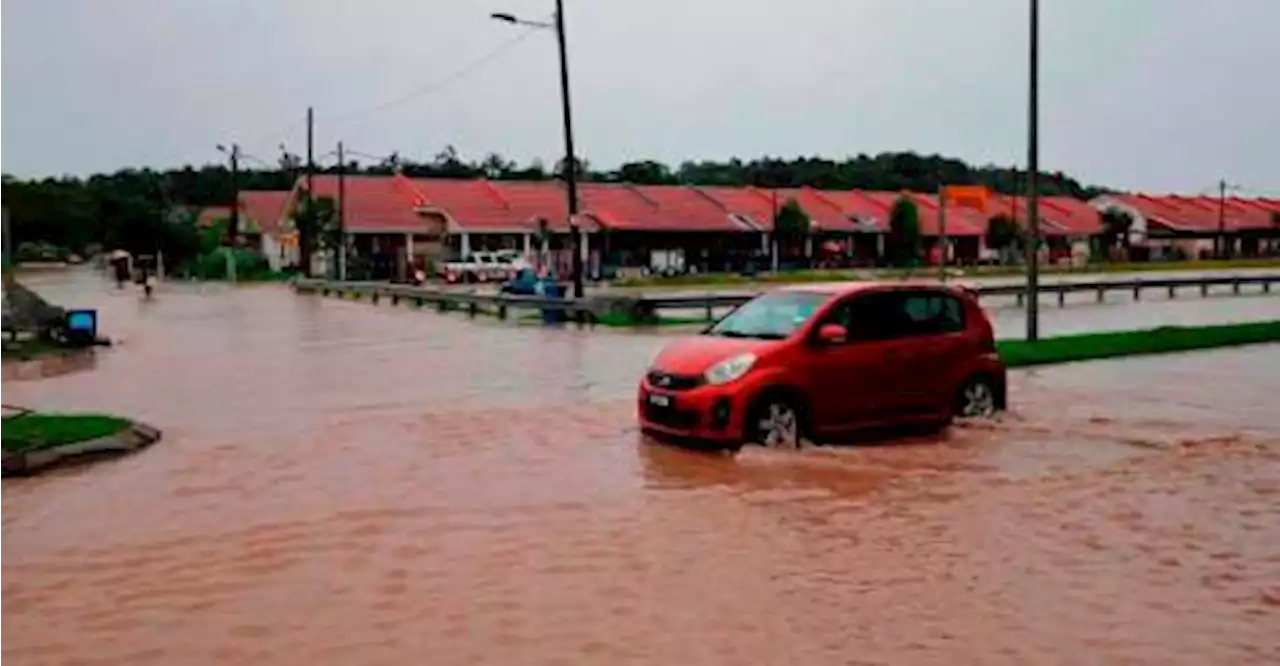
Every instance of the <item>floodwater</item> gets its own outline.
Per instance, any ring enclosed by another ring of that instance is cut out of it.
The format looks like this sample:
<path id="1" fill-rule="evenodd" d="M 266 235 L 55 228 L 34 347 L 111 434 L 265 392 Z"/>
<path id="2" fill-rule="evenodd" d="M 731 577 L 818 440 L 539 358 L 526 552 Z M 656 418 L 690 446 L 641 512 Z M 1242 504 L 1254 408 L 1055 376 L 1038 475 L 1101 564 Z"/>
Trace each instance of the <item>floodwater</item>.
<path id="1" fill-rule="evenodd" d="M 43 277 L 30 283 L 56 302 L 100 307 L 105 331 L 120 341 L 84 372 L 5 384 L 6 404 L 120 412 L 163 428 L 164 441 L 137 455 L 3 483 L 3 657 L 15 664 L 1096 664 L 1272 664 L 1280 662 L 1280 397 L 1280 345 L 1073 365 L 1013 373 L 1013 410 L 1000 421 L 877 445 L 708 456 L 646 442 L 633 428 L 632 386 L 661 337 L 520 327 L 383 305 L 294 296 L 282 287 L 164 286 L 148 304 L 83 275 Z M 1243 311 L 1272 305 L 1259 297 L 1229 301 Z M 1136 317 L 1162 318 L 1158 304 L 1132 306 Z"/>

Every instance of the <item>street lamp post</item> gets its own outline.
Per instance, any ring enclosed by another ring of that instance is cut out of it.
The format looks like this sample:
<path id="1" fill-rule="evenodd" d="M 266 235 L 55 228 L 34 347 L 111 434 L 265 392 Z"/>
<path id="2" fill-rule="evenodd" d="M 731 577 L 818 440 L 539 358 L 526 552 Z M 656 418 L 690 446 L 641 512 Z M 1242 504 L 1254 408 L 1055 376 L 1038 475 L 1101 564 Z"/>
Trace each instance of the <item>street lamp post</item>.
<path id="1" fill-rule="evenodd" d="M 1038 206 L 1038 29 L 1038 0 L 1030 0 L 1028 131 L 1028 229 L 1026 338 L 1031 341 L 1038 340 L 1039 326 L 1038 316 L 1039 266 L 1039 246 L 1040 236 Z"/>
<path id="2" fill-rule="evenodd" d="M 554 23 L 521 20 L 510 13 L 491 13 L 493 19 L 517 25 L 553 29 L 557 35 L 564 146 L 566 156 L 564 174 L 566 189 L 569 228 L 572 239 L 573 293 L 575 298 L 583 298 L 583 264 L 581 235 L 576 219 L 578 208 L 576 161 L 573 139 L 566 38 L 563 5 L 563 0 L 555 0 Z"/>
<path id="3" fill-rule="evenodd" d="M 239 231 L 239 164 L 240 152 L 238 144 L 232 143 L 230 149 L 220 144 L 216 148 L 229 156 L 232 192 L 232 196 L 226 242 L 228 249 L 225 255 L 226 259 L 226 278 L 232 282 L 236 281 L 236 270 L 234 249 Z"/>

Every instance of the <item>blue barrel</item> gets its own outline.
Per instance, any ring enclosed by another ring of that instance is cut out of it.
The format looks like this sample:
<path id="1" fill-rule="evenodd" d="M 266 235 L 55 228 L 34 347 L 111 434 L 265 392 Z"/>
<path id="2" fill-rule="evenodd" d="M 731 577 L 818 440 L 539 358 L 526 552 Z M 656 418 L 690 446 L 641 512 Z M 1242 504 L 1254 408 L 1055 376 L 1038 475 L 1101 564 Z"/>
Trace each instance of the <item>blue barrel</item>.
<path id="1" fill-rule="evenodd" d="M 563 298 L 564 294 L 560 286 L 553 280 L 549 278 L 542 278 L 537 284 L 535 288 L 538 294 L 547 298 L 558 299 Z M 541 309 L 541 316 L 544 324 L 554 324 L 562 321 L 562 312 L 557 310 Z"/>

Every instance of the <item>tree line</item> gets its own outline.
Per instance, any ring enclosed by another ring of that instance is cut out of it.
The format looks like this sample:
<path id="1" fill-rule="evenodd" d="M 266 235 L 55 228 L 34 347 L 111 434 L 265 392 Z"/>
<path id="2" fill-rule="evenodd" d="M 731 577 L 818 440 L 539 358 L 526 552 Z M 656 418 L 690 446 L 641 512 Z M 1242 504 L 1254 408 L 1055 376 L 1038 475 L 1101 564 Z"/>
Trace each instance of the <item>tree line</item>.
<path id="1" fill-rule="evenodd" d="M 218 165 L 169 169 L 123 169 L 110 174 L 33 179 L 2 176 L 3 201 L 10 218 L 10 231 L 18 249 L 38 246 L 64 253 L 87 254 L 103 247 L 118 247 L 135 252 L 163 251 L 177 257 L 198 252 L 201 243 L 199 230 L 194 229 L 195 216 L 202 207 L 231 204 L 236 183 L 241 190 L 289 189 L 305 169 L 297 155 L 285 153 L 274 166 L 241 170 L 235 183 L 227 166 Z M 942 184 L 979 184 L 1005 194 L 1025 191 L 1026 173 L 1011 167 L 973 166 L 954 158 L 897 151 L 836 160 L 818 157 L 742 159 L 687 161 L 675 167 L 653 160 L 629 162 L 612 169 L 597 169 L 584 159 L 575 163 L 575 171 L 584 181 L 671 184 L 848 189 L 934 191 Z M 479 160 L 467 160 L 450 146 L 426 161 L 414 161 L 394 154 L 374 162 L 351 161 L 344 166 L 348 174 L 389 174 L 399 171 L 410 177 L 485 178 L 504 180 L 548 180 L 565 171 L 563 162 L 549 168 L 538 159 L 522 165 L 492 152 Z M 1088 198 L 1106 191 L 1056 171 L 1040 175 L 1040 193 Z M 338 166 L 317 167 L 316 173 L 337 173 Z"/>

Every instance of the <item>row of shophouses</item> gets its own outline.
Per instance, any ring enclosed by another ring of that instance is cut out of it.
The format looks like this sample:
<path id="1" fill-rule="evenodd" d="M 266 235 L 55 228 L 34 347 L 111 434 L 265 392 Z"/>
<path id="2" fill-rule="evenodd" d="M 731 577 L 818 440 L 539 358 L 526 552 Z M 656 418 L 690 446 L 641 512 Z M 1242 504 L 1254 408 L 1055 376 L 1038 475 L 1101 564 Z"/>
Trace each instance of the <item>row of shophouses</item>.
<path id="1" fill-rule="evenodd" d="M 886 262 L 890 212 L 899 197 L 911 197 L 916 202 L 924 256 L 936 262 L 945 247 L 948 262 L 970 264 L 996 260 L 997 252 L 987 244 L 989 219 L 1002 214 L 1026 225 L 1026 199 L 985 193 L 941 201 L 937 194 L 845 190 L 585 183 L 579 185 L 579 214 L 573 219 L 583 241 L 584 265 L 593 276 L 652 271 L 718 271 L 800 264 L 831 267 L 880 265 Z M 508 249 L 551 260 L 562 276 L 570 270 L 572 242 L 563 183 L 409 178 L 404 176 L 348 175 L 340 186 L 337 175 L 315 175 L 312 186 L 317 197 L 333 197 L 341 209 L 349 249 L 349 265 L 368 277 L 393 279 L 446 260 L 469 257 L 474 252 Z M 1131 194 L 1108 194 L 1088 201 L 1067 197 L 1041 197 L 1038 210 L 1047 261 L 1084 263 L 1107 251 L 1102 212 L 1118 208 L 1132 220 L 1127 239 L 1119 240 L 1133 258 L 1204 257 L 1218 250 L 1239 256 L 1280 255 L 1280 199 Z M 249 242 L 258 243 L 275 269 L 298 263 L 297 237 L 290 215 L 306 183 L 301 179 L 291 191 L 244 191 L 238 199 L 242 228 Z M 808 239 L 782 247 L 772 241 L 775 212 L 789 200 L 796 200 L 810 220 Z M 330 260 L 320 251 L 313 260 L 313 270 L 322 273 Z M 228 213 L 228 209 L 206 209 L 204 219 Z"/>

